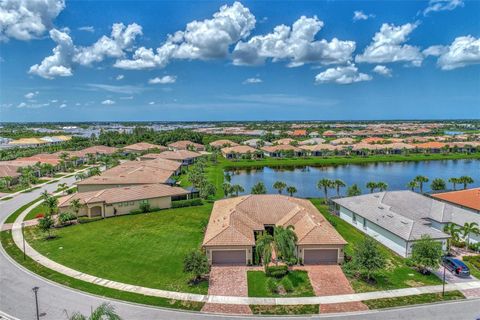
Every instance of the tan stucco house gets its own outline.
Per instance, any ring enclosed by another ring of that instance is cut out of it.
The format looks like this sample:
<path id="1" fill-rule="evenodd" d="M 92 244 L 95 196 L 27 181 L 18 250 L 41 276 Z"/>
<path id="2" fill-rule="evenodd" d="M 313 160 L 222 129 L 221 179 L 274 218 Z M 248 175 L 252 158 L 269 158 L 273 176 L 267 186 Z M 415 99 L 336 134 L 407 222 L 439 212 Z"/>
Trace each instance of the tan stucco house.
<path id="1" fill-rule="evenodd" d="M 221 200 L 215 202 L 205 234 L 203 245 L 207 255 L 209 263 L 217 265 L 225 264 L 242 265 L 253 263 L 256 235 L 266 230 L 271 230 L 276 226 L 287 226 L 292 225 L 298 238 L 296 255 L 305 264 L 337 264 L 343 262 L 345 241 L 323 216 L 317 210 L 310 201 L 281 195 L 247 195 L 238 197 Z"/>

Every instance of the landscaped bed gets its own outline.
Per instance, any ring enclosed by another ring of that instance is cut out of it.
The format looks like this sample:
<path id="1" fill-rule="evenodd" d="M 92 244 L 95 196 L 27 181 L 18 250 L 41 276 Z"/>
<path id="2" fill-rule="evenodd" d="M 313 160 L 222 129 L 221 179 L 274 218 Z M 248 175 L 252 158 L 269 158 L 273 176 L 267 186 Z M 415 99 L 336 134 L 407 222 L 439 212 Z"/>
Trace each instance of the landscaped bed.
<path id="1" fill-rule="evenodd" d="M 312 314 L 319 314 L 319 305 L 280 305 L 276 306 L 268 305 L 250 305 L 253 314 L 266 315 L 289 315 Z"/>
<path id="2" fill-rule="evenodd" d="M 288 274 L 282 278 L 269 277 L 262 271 L 247 271 L 248 287 L 248 295 L 251 297 L 302 297 L 314 296 L 314 292 L 309 280 L 308 273 L 304 271 L 297 270 L 288 272 Z M 269 282 L 276 286 L 281 292 L 272 292 Z M 285 291 L 285 281 L 291 284 L 291 291 Z"/>
<path id="3" fill-rule="evenodd" d="M 67 266 L 86 273 L 111 280 L 153 288 L 206 294 L 208 286 L 206 280 L 195 286 L 188 285 L 191 275 L 183 273 L 183 262 L 185 255 L 191 251 L 200 247 L 203 237 L 202 224 L 209 216 L 211 209 L 211 204 L 200 206 L 163 210 L 153 213 L 121 216 L 85 224 L 80 224 L 54 230 L 55 239 L 45 240 L 45 236 L 35 227 L 26 229 L 26 239 L 37 250 L 49 258 Z"/>
<path id="4" fill-rule="evenodd" d="M 410 287 L 414 287 L 430 285 L 438 285 L 442 283 L 440 279 L 433 274 L 423 275 L 406 264 L 406 260 L 394 253 L 383 245 L 379 244 L 380 249 L 386 258 L 387 262 L 386 268 L 377 273 L 373 278 L 377 281 L 369 282 L 359 278 L 350 276 L 349 279 L 355 292 L 363 292 L 396 289 Z M 359 243 L 366 235 L 340 218 L 329 213 L 327 208 L 320 199 L 311 199 L 312 202 L 349 244 L 345 248 L 346 255 L 351 255 L 355 247 L 355 243 Z"/>

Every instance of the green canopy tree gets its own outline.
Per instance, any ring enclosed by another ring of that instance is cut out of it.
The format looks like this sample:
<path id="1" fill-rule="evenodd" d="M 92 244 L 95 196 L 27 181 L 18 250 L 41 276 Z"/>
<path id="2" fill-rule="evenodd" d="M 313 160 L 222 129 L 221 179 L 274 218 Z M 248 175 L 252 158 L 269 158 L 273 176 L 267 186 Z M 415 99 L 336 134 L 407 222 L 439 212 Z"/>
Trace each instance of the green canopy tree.
<path id="1" fill-rule="evenodd" d="M 184 259 L 184 265 L 183 272 L 191 274 L 194 276 L 193 281 L 194 283 L 198 283 L 201 280 L 202 276 L 208 273 L 210 269 L 206 255 L 198 250 L 194 250 L 187 254 Z"/>
<path id="2" fill-rule="evenodd" d="M 237 197 L 238 197 L 238 196 L 240 192 L 244 192 L 245 191 L 243 187 L 242 186 L 238 184 L 235 184 L 231 186 L 231 191 L 233 194 L 234 192 Z"/>
<path id="3" fill-rule="evenodd" d="M 468 185 L 474 183 L 473 177 L 472 179 L 470 176 L 462 176 L 458 179 L 459 183 L 463 184 L 463 189 L 466 189 Z"/>
<path id="4" fill-rule="evenodd" d="M 101 305 L 94 309 L 88 317 L 78 312 L 75 313 L 68 317 L 69 320 L 121 320 L 121 318 L 116 312 L 113 306 L 108 303 L 102 303 Z"/>
<path id="5" fill-rule="evenodd" d="M 442 255 L 443 255 L 441 242 L 435 241 L 431 237 L 427 235 L 423 235 L 420 240 L 416 241 L 412 247 L 411 260 L 423 274 L 427 273 L 431 270 L 437 269 L 440 265 Z"/>
<path id="6" fill-rule="evenodd" d="M 253 186 L 251 190 L 251 194 L 266 194 L 267 192 L 267 190 L 264 183 L 262 182 L 258 182 Z"/>
<path id="7" fill-rule="evenodd" d="M 467 246 L 467 248 L 470 244 L 470 239 L 471 235 L 478 235 L 480 234 L 480 230 L 478 224 L 475 222 L 473 222 L 469 223 L 467 221 L 461 229 L 461 231 L 462 235 L 466 242 Z"/>
<path id="8" fill-rule="evenodd" d="M 432 190 L 437 191 L 445 190 L 446 188 L 446 184 L 445 180 L 444 180 L 440 178 L 436 178 L 432 180 L 431 187 Z"/>
<path id="9" fill-rule="evenodd" d="M 262 232 L 262 233 L 258 235 L 256 242 L 256 247 L 255 249 L 257 261 L 261 261 L 263 264 L 266 271 L 267 268 L 269 263 L 271 262 L 272 258 L 272 247 L 274 243 L 274 237 L 266 232 Z"/>
<path id="10" fill-rule="evenodd" d="M 385 257 L 380 250 L 379 246 L 375 240 L 369 237 L 364 237 L 355 247 L 352 258 L 354 265 L 360 273 L 368 279 L 366 280 L 371 280 L 373 274 L 385 267 L 386 263 Z"/>

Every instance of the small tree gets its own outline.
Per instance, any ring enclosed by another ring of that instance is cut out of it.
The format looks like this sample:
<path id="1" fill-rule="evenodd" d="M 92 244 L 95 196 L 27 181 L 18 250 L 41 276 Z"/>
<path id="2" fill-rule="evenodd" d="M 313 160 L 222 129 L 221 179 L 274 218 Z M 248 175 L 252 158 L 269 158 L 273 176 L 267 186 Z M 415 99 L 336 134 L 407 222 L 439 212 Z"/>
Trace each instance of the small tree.
<path id="1" fill-rule="evenodd" d="M 340 195 L 340 188 L 345 187 L 346 185 L 341 179 L 337 179 L 333 181 L 333 185 L 335 186 L 337 197 L 341 196 Z"/>
<path id="2" fill-rule="evenodd" d="M 273 184 L 273 188 L 277 190 L 279 194 L 282 194 L 282 192 L 287 186 L 285 182 L 281 181 L 277 181 Z"/>
<path id="3" fill-rule="evenodd" d="M 480 234 L 480 230 L 477 223 L 475 222 L 473 222 L 469 223 L 467 221 L 461 229 L 461 231 L 462 235 L 466 242 L 467 246 L 467 249 L 470 244 L 470 236 L 473 235 L 478 235 Z"/>
<path id="4" fill-rule="evenodd" d="M 47 233 L 47 239 L 51 238 L 52 237 L 51 232 L 51 230 L 54 225 L 54 221 L 49 213 L 44 217 L 38 220 L 38 227 L 42 232 Z"/>
<path id="5" fill-rule="evenodd" d="M 361 191 L 357 184 L 352 184 L 347 190 L 347 196 L 356 196 L 361 195 L 362 192 Z"/>
<path id="6" fill-rule="evenodd" d="M 211 183 L 207 181 L 203 181 L 203 182 L 200 187 L 199 194 L 202 199 L 207 199 L 210 197 L 215 195 L 216 191 L 216 190 L 215 186 Z"/>
<path id="7" fill-rule="evenodd" d="M 79 213 L 79 212 L 82 207 L 84 207 L 84 204 L 81 203 L 79 199 L 72 199 L 70 203 L 70 207 L 74 213 L 77 218 Z"/>
<path id="8" fill-rule="evenodd" d="M 449 252 L 451 248 L 452 241 L 459 241 L 459 236 L 461 232 L 461 230 L 457 225 L 453 223 L 446 224 L 443 231 L 451 236 L 447 240 L 447 248 Z"/>
<path id="9" fill-rule="evenodd" d="M 452 183 L 453 189 L 456 190 L 456 186 L 459 182 L 460 183 L 458 178 L 452 177 L 453 178 L 449 178 L 448 181 L 448 182 Z"/>
<path id="10" fill-rule="evenodd" d="M 237 184 L 231 186 L 231 193 L 235 193 L 235 194 L 238 198 L 239 193 L 243 192 L 245 191 L 243 187 L 241 185 Z"/>
<path id="11" fill-rule="evenodd" d="M 444 180 L 440 178 L 435 178 L 437 179 L 433 179 L 431 185 L 431 190 L 438 191 L 447 189 L 446 188 L 446 184 L 445 180 Z"/>
<path id="12" fill-rule="evenodd" d="M 370 237 L 366 237 L 361 241 L 359 242 L 355 248 L 353 255 L 353 262 L 358 271 L 368 279 L 366 280 L 371 280 L 373 274 L 384 267 L 386 263 L 386 259 L 380 250 L 378 245 L 376 241 Z"/>
<path id="13" fill-rule="evenodd" d="M 417 181 L 413 180 L 411 181 L 407 184 L 407 188 L 411 189 L 411 191 L 415 191 L 415 190 L 418 186 L 418 185 Z"/>
<path id="14" fill-rule="evenodd" d="M 150 212 L 151 208 L 150 204 L 147 202 L 142 202 L 139 207 L 139 208 L 142 213 L 146 213 Z"/>
<path id="15" fill-rule="evenodd" d="M 367 187 L 370 191 L 370 193 L 373 193 L 377 187 L 377 183 L 372 181 L 366 183 L 366 189 Z"/>
<path id="16" fill-rule="evenodd" d="M 463 184 L 463 189 L 466 189 L 469 183 L 470 184 L 474 183 L 473 177 L 472 179 L 470 176 L 460 176 L 462 177 L 458 178 L 459 183 Z"/>
<path id="17" fill-rule="evenodd" d="M 258 182 L 252 187 L 251 192 L 253 194 L 266 194 L 267 192 L 267 190 L 264 183 L 262 182 Z"/>
<path id="18" fill-rule="evenodd" d="M 255 252 L 256 252 L 257 261 L 261 260 L 264 266 L 265 270 L 267 269 L 269 263 L 271 262 L 272 258 L 272 247 L 274 242 L 274 238 L 269 234 L 267 232 L 263 232 L 257 237 L 256 244 L 256 248 Z"/>
<path id="19" fill-rule="evenodd" d="M 423 235 L 420 240 L 419 240 L 413 244 L 412 249 L 411 260 L 423 274 L 429 273 L 429 269 L 435 269 L 439 267 L 442 255 L 443 255 L 441 242 L 435 241 L 428 235 Z"/>
<path id="20" fill-rule="evenodd" d="M 419 175 L 414 178 L 414 179 L 418 184 L 420 191 L 421 194 L 423 191 L 423 184 L 428 182 L 430 180 L 425 176 Z"/>
<path id="21" fill-rule="evenodd" d="M 285 228 L 281 226 L 275 227 L 274 232 L 274 238 L 277 254 L 284 262 L 288 263 L 294 259 L 295 255 L 296 247 L 298 239 L 296 234 L 294 231 L 294 226 L 290 225 Z"/>
<path id="22" fill-rule="evenodd" d="M 184 259 L 184 272 L 192 274 L 194 276 L 193 283 L 197 283 L 201 280 L 202 276 L 209 272 L 209 267 L 208 260 L 205 254 L 197 250 L 194 250 L 188 254 Z"/>
<path id="23" fill-rule="evenodd" d="M 71 320 L 121 320 L 121 318 L 115 311 L 114 307 L 108 303 L 103 303 L 95 309 L 90 312 L 92 313 L 88 317 L 78 312 L 75 313 L 70 316 L 67 315 L 68 319 Z"/>
<path id="24" fill-rule="evenodd" d="M 388 188 L 388 184 L 387 184 L 384 182 L 378 182 L 377 185 L 377 189 L 378 187 L 379 191 L 386 191 Z"/>
<path id="25" fill-rule="evenodd" d="M 317 186 L 318 189 L 323 189 L 324 194 L 325 198 L 325 202 L 329 201 L 328 200 L 328 189 L 333 188 L 334 186 L 334 184 L 332 180 L 324 178 L 318 181 Z"/>
<path id="26" fill-rule="evenodd" d="M 293 196 L 293 194 L 297 192 L 297 190 L 295 186 L 288 186 L 286 189 L 286 190 L 289 194 L 292 198 Z"/>
<path id="27" fill-rule="evenodd" d="M 232 190 L 232 187 L 230 183 L 226 182 L 222 184 L 222 186 L 225 197 L 228 197 L 232 192 L 233 194 Z"/>

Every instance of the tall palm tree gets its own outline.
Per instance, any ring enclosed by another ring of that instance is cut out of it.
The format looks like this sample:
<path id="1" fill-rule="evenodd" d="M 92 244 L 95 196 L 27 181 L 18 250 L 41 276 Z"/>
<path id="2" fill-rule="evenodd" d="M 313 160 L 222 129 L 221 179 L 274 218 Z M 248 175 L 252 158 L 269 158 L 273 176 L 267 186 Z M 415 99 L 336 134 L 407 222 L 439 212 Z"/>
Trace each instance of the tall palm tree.
<path id="1" fill-rule="evenodd" d="M 46 205 L 49 215 L 56 213 L 58 206 L 58 198 L 52 196 L 48 196 L 48 197 L 49 198 L 45 199 L 44 204 Z"/>
<path id="2" fill-rule="evenodd" d="M 428 177 L 420 175 L 417 175 L 414 179 L 419 185 L 420 193 L 423 193 L 423 183 L 427 183 L 429 181 Z"/>
<path id="3" fill-rule="evenodd" d="M 286 191 L 291 195 L 289 196 L 293 197 L 293 194 L 297 192 L 297 190 L 295 186 L 288 186 L 286 189 Z"/>
<path id="4" fill-rule="evenodd" d="M 335 179 L 333 182 L 334 185 L 336 189 L 336 193 L 339 198 L 340 195 L 340 188 L 344 187 L 346 186 L 345 182 L 340 179 Z"/>
<path id="5" fill-rule="evenodd" d="M 410 181 L 407 185 L 407 188 L 411 189 L 411 191 L 415 191 L 415 188 L 419 187 L 418 186 L 418 182 L 414 180 Z"/>
<path id="6" fill-rule="evenodd" d="M 451 245 L 452 240 L 456 242 L 459 240 L 459 235 L 461 231 L 461 230 L 457 225 L 453 223 L 448 223 L 444 228 L 444 232 L 450 235 L 451 237 L 447 239 L 447 247 L 448 251 L 450 251 Z"/>
<path id="7" fill-rule="evenodd" d="M 108 303 L 102 303 L 102 304 L 92 311 L 89 317 L 77 312 L 68 317 L 69 320 L 121 320 L 120 316 L 116 314 L 114 307 Z"/>
<path id="8" fill-rule="evenodd" d="M 81 203 L 79 199 L 72 199 L 70 203 L 70 207 L 75 214 L 75 215 L 78 219 L 78 215 L 81 208 L 84 207 L 84 204 Z"/>
<path id="9" fill-rule="evenodd" d="M 373 193 L 377 187 L 377 183 L 373 181 L 370 181 L 366 183 L 366 189 L 367 187 L 370 191 L 370 193 Z"/>
<path id="10" fill-rule="evenodd" d="M 230 183 L 226 182 L 222 184 L 222 186 L 225 197 L 228 197 L 232 192 L 232 187 Z"/>
<path id="11" fill-rule="evenodd" d="M 386 191 L 388 188 L 388 184 L 387 184 L 384 182 L 378 182 L 377 185 L 377 189 L 378 187 L 379 191 Z"/>
<path id="12" fill-rule="evenodd" d="M 466 189 L 469 183 L 470 184 L 474 183 L 474 179 L 469 176 L 462 176 L 458 179 L 459 183 L 463 184 L 463 189 Z"/>
<path id="13" fill-rule="evenodd" d="M 234 192 L 237 197 L 238 197 L 238 196 L 240 192 L 244 192 L 245 191 L 243 187 L 241 185 L 237 184 L 231 186 L 231 191 L 233 194 Z"/>
<path id="14" fill-rule="evenodd" d="M 282 194 L 282 192 L 287 186 L 285 182 L 281 181 L 277 181 L 273 184 L 273 188 L 277 190 L 279 194 Z"/>
<path id="15" fill-rule="evenodd" d="M 291 260 L 291 259 L 295 257 L 295 252 L 298 239 L 297 235 L 294 231 L 294 226 L 290 225 L 285 228 L 281 226 L 275 227 L 274 232 L 274 238 L 275 246 L 277 253 L 278 257 L 287 262 Z"/>
<path id="16" fill-rule="evenodd" d="M 470 236 L 473 235 L 478 235 L 480 234 L 480 230 L 478 224 L 475 222 L 467 223 L 469 222 L 465 223 L 461 230 L 462 234 L 462 235 L 466 241 L 467 247 L 467 249 L 470 244 Z"/>
<path id="17" fill-rule="evenodd" d="M 6 176 L 2 179 L 4 179 L 7 190 L 10 189 L 11 183 L 13 179 L 11 176 Z"/>
<path id="18" fill-rule="evenodd" d="M 317 184 L 317 188 L 319 189 L 323 189 L 324 194 L 326 203 L 328 200 L 328 189 L 333 188 L 333 181 L 329 179 L 324 178 L 320 180 L 319 180 Z"/>
<path id="19" fill-rule="evenodd" d="M 274 237 L 266 232 L 262 232 L 257 238 L 256 243 L 256 252 L 257 260 L 259 261 L 261 260 L 266 270 L 268 266 L 272 259 L 272 247 L 274 243 Z"/>
<path id="20" fill-rule="evenodd" d="M 455 189 L 456 191 L 456 186 L 459 182 L 459 179 L 454 177 L 451 178 L 450 179 L 449 177 L 448 182 L 452 183 L 454 191 Z"/>

